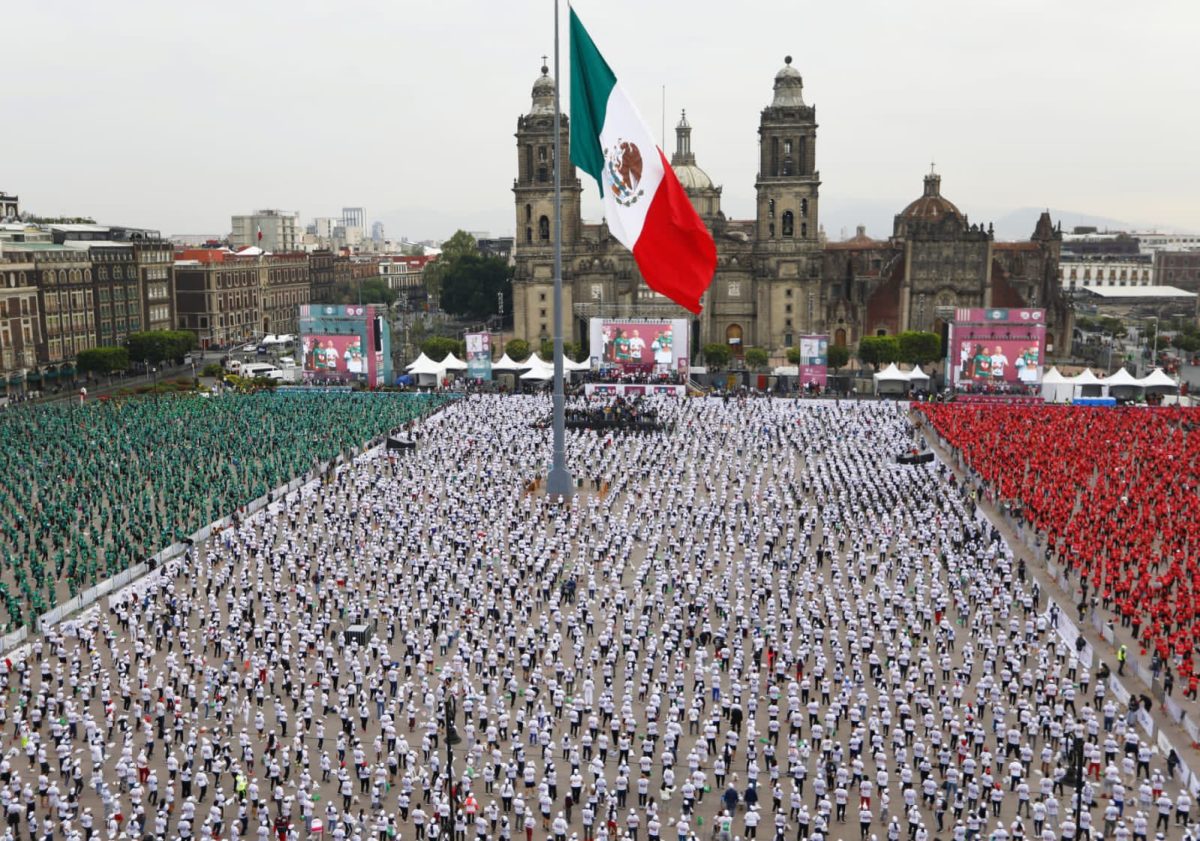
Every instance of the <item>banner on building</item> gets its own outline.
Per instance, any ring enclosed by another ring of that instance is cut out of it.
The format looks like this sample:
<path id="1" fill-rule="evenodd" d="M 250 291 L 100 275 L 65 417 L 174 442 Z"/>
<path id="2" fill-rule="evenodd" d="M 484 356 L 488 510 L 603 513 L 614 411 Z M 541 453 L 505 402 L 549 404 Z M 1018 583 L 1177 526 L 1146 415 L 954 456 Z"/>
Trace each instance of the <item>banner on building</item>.
<path id="1" fill-rule="evenodd" d="M 800 336 L 800 355 L 799 376 L 801 388 L 813 382 L 818 388 L 825 388 L 827 381 L 828 349 L 828 336 L 821 335 Z"/>
<path id="2" fill-rule="evenodd" d="M 468 377 L 479 380 L 490 381 L 492 377 L 492 356 L 490 334 L 485 332 L 479 333 L 469 333 L 465 335 L 467 371 Z"/>

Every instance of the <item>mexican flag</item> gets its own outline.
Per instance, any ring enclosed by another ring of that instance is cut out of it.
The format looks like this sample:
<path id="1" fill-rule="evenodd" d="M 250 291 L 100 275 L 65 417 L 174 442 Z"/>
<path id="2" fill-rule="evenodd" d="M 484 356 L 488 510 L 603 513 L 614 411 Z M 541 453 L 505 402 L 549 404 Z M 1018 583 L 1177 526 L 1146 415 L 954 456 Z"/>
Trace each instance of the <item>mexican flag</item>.
<path id="1" fill-rule="evenodd" d="M 611 234 L 631 251 L 648 286 L 694 313 L 701 312 L 700 298 L 711 283 L 716 265 L 716 250 L 713 239 L 682 188 L 661 149 L 657 147 L 649 129 L 572 9 L 570 13 L 570 160 L 598 181 Z"/>

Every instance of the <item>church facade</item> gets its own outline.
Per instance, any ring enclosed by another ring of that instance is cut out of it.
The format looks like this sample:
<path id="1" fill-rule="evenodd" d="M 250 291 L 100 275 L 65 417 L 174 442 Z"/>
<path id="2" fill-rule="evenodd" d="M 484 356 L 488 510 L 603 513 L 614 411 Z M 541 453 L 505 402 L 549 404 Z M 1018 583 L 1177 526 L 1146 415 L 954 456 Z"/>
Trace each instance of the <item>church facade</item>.
<path id="1" fill-rule="evenodd" d="M 820 176 L 816 166 L 817 110 L 804 102 L 802 77 L 789 58 L 775 77 L 772 101 L 761 111 L 755 219 L 731 220 L 721 211 L 721 190 L 697 164 L 685 111 L 677 127 L 672 167 L 717 244 L 718 267 L 697 317 L 645 286 L 631 254 L 609 235 L 606 224 L 584 224 L 579 211 L 583 186 L 570 160 L 568 115 L 561 115 L 564 336 L 586 344 L 589 318 L 689 318 L 692 325 L 691 346 L 696 362 L 703 344 L 725 343 L 740 357 L 746 347 L 762 347 L 778 360 L 806 334 L 827 334 L 833 344 L 854 346 L 863 335 L 887 335 L 911 329 L 940 331 L 956 307 L 1046 307 L 1049 351 L 1064 337 L 1069 347 L 1070 309 L 1057 280 L 1061 233 L 1044 213 L 1028 242 L 996 243 L 991 228 L 974 223 L 940 192 L 940 175 L 926 175 L 922 194 L 895 217 L 892 235 L 886 240 L 870 239 L 863 230 L 846 242 L 827 243 L 820 227 Z M 554 82 L 545 66 L 533 87 L 531 110 L 517 119 L 518 167 L 513 187 L 516 215 L 514 247 L 514 334 L 535 343 L 552 335 L 554 214 L 553 161 Z"/>

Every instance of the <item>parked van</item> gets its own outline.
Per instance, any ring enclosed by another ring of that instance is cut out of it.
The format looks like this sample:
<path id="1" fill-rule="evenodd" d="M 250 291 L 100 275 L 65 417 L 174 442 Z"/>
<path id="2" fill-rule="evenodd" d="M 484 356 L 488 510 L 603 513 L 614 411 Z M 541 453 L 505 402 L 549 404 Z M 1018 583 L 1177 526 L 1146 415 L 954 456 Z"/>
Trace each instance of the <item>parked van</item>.
<path id="1" fill-rule="evenodd" d="M 276 366 L 263 363 L 248 363 L 241 366 L 241 376 L 252 379 L 262 378 L 280 381 L 284 381 L 284 372 Z"/>
<path id="2" fill-rule="evenodd" d="M 225 361 L 225 368 L 227 372 L 236 375 L 240 375 L 243 364 L 240 360 L 232 358 Z"/>

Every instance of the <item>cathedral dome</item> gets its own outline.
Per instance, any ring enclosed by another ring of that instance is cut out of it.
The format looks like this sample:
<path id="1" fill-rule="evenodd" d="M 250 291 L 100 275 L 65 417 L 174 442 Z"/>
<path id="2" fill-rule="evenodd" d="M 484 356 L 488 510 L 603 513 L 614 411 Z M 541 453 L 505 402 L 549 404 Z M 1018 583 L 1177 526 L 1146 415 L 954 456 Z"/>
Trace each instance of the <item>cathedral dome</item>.
<path id="1" fill-rule="evenodd" d="M 543 65 L 541 69 L 541 75 L 535 82 L 532 89 L 532 98 L 533 102 L 531 114 L 541 114 L 554 115 L 555 80 L 549 75 L 547 66 Z"/>
<path id="2" fill-rule="evenodd" d="M 898 215 L 902 218 L 935 221 L 945 217 L 954 217 L 962 219 L 963 215 L 955 205 L 940 194 L 940 176 L 932 173 L 924 178 L 924 194 L 912 202 Z"/>
<path id="3" fill-rule="evenodd" d="M 699 167 L 693 163 L 676 165 L 672 168 L 680 183 L 687 190 L 711 190 L 714 186 L 710 177 Z"/>
<path id="4" fill-rule="evenodd" d="M 785 65 L 776 75 L 774 81 L 774 97 L 772 103 L 772 107 L 804 107 L 802 74 L 792 65 L 792 56 L 785 56 Z"/>

